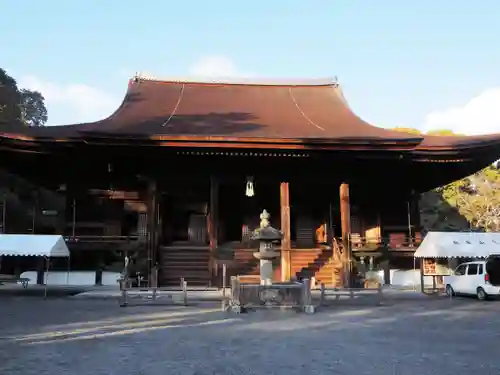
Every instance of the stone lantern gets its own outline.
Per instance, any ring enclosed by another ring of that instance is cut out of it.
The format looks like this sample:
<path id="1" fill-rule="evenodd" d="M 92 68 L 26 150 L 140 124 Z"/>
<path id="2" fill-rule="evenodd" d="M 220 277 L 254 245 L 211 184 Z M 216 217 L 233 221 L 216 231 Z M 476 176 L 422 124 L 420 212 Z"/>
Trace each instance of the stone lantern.
<path id="1" fill-rule="evenodd" d="M 279 252 L 275 251 L 274 250 L 273 244 L 283 238 L 283 234 L 280 230 L 273 228 L 270 224 L 270 215 L 265 209 L 260 216 L 260 227 L 253 231 L 250 239 L 259 241 L 259 251 L 253 253 L 253 256 L 260 261 L 260 285 L 272 285 L 273 281 L 273 259 L 274 259 L 280 256 Z"/>

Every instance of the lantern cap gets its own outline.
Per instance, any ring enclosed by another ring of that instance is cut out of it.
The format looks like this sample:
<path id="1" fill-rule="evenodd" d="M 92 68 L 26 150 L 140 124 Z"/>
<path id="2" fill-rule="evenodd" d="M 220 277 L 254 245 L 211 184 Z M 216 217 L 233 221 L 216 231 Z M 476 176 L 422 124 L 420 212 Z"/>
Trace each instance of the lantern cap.
<path id="1" fill-rule="evenodd" d="M 283 238 L 283 234 L 280 230 L 273 228 L 270 224 L 270 214 L 264 209 L 260 216 L 261 221 L 260 222 L 260 226 L 258 229 L 254 230 L 251 236 L 251 240 L 265 241 L 269 242 L 281 240 Z"/>

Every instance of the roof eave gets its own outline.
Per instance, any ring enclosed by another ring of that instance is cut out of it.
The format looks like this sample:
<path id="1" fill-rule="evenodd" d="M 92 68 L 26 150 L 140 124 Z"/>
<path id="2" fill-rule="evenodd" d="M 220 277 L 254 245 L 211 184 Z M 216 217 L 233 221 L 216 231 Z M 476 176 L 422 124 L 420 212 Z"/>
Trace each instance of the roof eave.
<path id="1" fill-rule="evenodd" d="M 294 138 L 264 138 L 242 137 L 212 136 L 166 136 L 162 135 L 144 136 L 123 135 L 119 137 L 115 134 L 105 135 L 101 133 L 93 133 L 87 132 L 80 137 L 55 138 L 43 137 L 45 138 L 0 134 L 0 136 L 7 140 L 29 144 L 38 144 L 42 145 L 71 143 L 76 144 L 89 144 L 133 146 L 174 146 L 181 143 L 184 145 L 189 144 L 194 147 L 216 147 L 220 146 L 237 148 L 243 145 L 282 148 L 288 145 L 295 147 L 300 146 L 311 149 L 357 149 L 361 148 L 374 150 L 399 151 L 411 151 L 420 143 L 420 138 L 408 139 L 400 139 L 356 138 L 306 138 L 302 139 Z"/>

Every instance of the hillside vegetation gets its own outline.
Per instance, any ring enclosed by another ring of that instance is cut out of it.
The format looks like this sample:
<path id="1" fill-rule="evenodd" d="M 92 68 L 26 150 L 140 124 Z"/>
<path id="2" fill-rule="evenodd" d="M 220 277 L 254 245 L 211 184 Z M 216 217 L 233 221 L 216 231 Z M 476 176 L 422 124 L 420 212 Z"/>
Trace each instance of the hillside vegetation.
<path id="1" fill-rule="evenodd" d="M 496 165 L 491 165 L 470 176 L 422 194 L 420 200 L 421 223 L 424 230 L 457 231 L 471 230 L 484 231 L 500 231 L 500 171 Z M 446 136 L 459 135 L 450 130 L 443 129 L 428 132 L 429 135 Z M 422 134 L 418 129 L 398 127 L 393 130 L 415 134 Z"/>

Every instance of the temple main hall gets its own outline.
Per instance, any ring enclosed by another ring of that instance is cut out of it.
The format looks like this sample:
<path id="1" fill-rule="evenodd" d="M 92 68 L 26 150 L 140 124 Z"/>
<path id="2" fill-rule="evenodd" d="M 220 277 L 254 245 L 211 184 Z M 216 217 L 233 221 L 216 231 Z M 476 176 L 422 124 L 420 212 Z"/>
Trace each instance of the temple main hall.
<path id="1" fill-rule="evenodd" d="M 418 201 L 421 193 L 472 174 L 500 157 L 500 135 L 470 136 L 433 136 L 409 134 L 383 129 L 361 119 L 349 105 L 336 79 L 308 80 L 213 81 L 158 79 L 136 76 L 130 80 L 123 102 L 109 117 L 95 122 L 35 128 L 0 127 L 0 169 L 40 187 L 22 197 L 33 208 L 31 220 L 16 220 L 16 207 L 4 207 L 2 227 L 5 233 L 62 234 L 71 250 L 71 270 L 121 271 L 125 255 L 131 259 L 135 274 L 142 274 L 141 282 L 151 285 L 177 285 L 181 276 L 191 285 L 216 286 L 221 284 L 221 264 L 226 264 L 229 273 L 249 282 L 258 280 L 258 264 L 251 254 L 258 248 L 248 235 L 259 225 L 259 215 L 265 209 L 270 213 L 272 225 L 283 232 L 283 240 L 276 246 L 281 255 L 274 266 L 276 280 L 311 277 L 316 281 L 339 286 L 346 283 L 345 272 L 361 265 L 383 271 L 388 281 L 391 268 L 413 268 L 413 252 L 422 239 Z M 39 266 L 27 259 L 20 263 L 2 262 L 2 267 L 22 267 L 21 271 Z"/>

